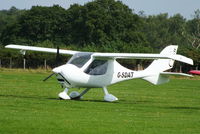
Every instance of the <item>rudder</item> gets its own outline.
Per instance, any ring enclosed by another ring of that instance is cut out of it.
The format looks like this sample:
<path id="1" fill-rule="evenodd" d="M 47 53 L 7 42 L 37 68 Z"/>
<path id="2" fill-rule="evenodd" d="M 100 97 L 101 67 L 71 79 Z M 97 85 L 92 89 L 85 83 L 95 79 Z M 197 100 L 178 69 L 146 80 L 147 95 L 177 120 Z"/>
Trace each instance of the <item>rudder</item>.
<path id="1" fill-rule="evenodd" d="M 170 59 L 157 59 L 153 61 L 145 70 L 147 71 L 151 71 L 162 72 L 168 70 L 172 68 L 174 64 L 174 60 Z M 177 45 L 172 45 L 168 46 L 162 50 L 160 54 L 172 55 L 176 55 L 178 47 Z"/>
<path id="2" fill-rule="evenodd" d="M 162 73 L 164 71 L 168 70 L 172 68 L 174 64 L 174 60 L 170 59 L 157 59 L 153 61 L 144 71 L 146 71 L 151 74 L 152 74 L 152 75 L 144 77 L 143 79 L 155 85 L 161 84 L 169 82 L 169 77 L 159 74 Z M 171 46 L 168 46 L 162 50 L 160 54 L 172 55 L 176 55 L 178 47 L 179 46 L 173 45 L 169 45 Z"/>

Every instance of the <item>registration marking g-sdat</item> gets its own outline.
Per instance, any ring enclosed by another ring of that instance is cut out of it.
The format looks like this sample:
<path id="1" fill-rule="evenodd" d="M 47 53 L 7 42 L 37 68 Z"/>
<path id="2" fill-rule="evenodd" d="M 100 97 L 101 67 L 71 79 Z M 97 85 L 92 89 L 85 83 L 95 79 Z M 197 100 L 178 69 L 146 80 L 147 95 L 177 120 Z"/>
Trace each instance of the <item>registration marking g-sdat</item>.
<path id="1" fill-rule="evenodd" d="M 117 74 L 117 78 L 133 78 L 134 72 L 118 72 Z"/>

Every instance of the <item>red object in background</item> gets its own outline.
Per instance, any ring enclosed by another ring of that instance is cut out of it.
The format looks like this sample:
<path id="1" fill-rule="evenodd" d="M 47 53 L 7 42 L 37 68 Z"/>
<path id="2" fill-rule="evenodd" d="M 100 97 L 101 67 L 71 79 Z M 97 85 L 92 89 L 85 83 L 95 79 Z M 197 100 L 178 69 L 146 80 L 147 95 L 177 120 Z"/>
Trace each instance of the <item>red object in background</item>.
<path id="1" fill-rule="evenodd" d="M 200 75 L 200 70 L 191 70 L 187 73 L 192 74 Z"/>

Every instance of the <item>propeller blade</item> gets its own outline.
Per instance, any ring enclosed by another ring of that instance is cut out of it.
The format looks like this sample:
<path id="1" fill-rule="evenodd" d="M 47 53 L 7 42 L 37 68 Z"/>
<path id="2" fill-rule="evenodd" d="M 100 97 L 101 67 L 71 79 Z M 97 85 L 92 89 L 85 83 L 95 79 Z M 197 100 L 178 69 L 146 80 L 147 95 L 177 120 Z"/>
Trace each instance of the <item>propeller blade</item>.
<path id="1" fill-rule="evenodd" d="M 44 82 L 54 75 L 56 74 L 54 73 L 51 74 L 43 80 Z"/>
<path id="2" fill-rule="evenodd" d="M 59 50 L 59 46 L 57 46 L 57 50 L 55 62 L 55 65 L 58 66 L 60 61 L 60 57 Z"/>

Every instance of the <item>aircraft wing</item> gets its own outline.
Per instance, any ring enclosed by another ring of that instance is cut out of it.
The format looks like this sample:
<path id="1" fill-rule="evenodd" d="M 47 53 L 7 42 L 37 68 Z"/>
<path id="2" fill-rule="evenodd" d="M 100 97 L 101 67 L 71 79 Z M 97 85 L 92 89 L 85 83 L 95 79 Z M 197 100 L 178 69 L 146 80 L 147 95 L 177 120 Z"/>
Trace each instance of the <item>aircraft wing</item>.
<path id="1" fill-rule="evenodd" d="M 31 51 L 46 52 L 53 53 L 57 53 L 57 49 L 53 48 L 49 48 L 39 47 L 29 46 L 17 45 L 11 44 L 6 46 L 5 47 L 5 48 L 20 49 L 18 50 L 24 51 L 31 50 Z M 79 53 L 79 51 L 66 50 L 60 49 L 59 48 L 59 53 L 62 54 L 66 54 L 73 55 L 77 53 Z"/>
<path id="2" fill-rule="evenodd" d="M 174 55 L 166 54 L 156 54 L 138 53 L 94 53 L 91 55 L 95 58 L 106 59 L 119 59 L 117 58 L 126 59 L 171 59 L 175 60 L 189 64 L 193 65 L 193 60 L 184 56 L 175 54 Z M 46 52 L 53 53 L 57 53 L 57 49 L 53 48 L 36 47 L 32 46 L 28 46 L 18 45 L 11 44 L 4 47 L 7 47 L 5 48 L 19 49 L 23 52 L 24 51 L 30 50 L 33 51 Z M 62 54 L 66 54 L 73 55 L 81 52 L 77 51 L 67 50 L 59 49 L 59 53 Z"/>
<path id="3" fill-rule="evenodd" d="M 176 54 L 172 55 L 166 54 L 155 54 L 139 53 L 95 53 L 92 55 L 94 58 L 107 59 L 171 59 L 182 62 L 193 65 L 193 60 L 184 56 Z"/>

